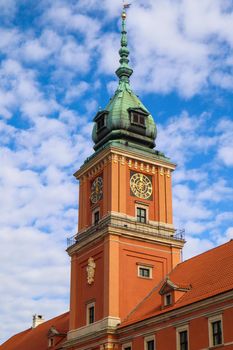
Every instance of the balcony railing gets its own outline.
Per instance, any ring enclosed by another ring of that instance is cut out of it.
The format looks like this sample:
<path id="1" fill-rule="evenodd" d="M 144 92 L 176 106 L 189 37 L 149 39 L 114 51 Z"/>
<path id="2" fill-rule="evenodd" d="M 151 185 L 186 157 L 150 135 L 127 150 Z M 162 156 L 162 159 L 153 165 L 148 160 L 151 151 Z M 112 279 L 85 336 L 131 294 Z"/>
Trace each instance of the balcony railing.
<path id="1" fill-rule="evenodd" d="M 71 237 L 67 238 L 67 248 L 68 248 L 75 244 L 80 240 L 81 240 L 85 233 L 93 233 L 97 230 L 100 230 L 106 227 L 111 227 L 122 228 L 126 230 L 133 230 L 131 231 L 147 234 L 151 234 L 156 237 L 160 237 L 165 239 L 167 238 L 171 238 L 178 241 L 185 241 L 185 229 L 172 229 L 164 228 L 160 225 L 153 224 L 150 222 L 143 224 L 137 222 L 130 219 L 127 219 L 112 215 L 110 215 L 101 220 L 98 224 L 93 225 L 86 230 L 82 232 Z"/>

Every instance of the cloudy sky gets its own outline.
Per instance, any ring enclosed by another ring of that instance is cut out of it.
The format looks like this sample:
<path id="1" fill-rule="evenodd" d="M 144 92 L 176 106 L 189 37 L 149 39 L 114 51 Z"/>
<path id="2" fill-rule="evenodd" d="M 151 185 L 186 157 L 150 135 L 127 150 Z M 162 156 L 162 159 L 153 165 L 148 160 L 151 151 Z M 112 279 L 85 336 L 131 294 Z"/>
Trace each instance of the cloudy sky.
<path id="1" fill-rule="evenodd" d="M 13 334 L 30 326 L 33 313 L 41 313 L 47 319 L 67 310 L 69 294 L 69 260 L 66 253 L 66 238 L 76 233 L 78 208 L 78 185 L 72 175 L 92 151 L 91 131 L 93 118 L 99 107 L 104 108 L 116 87 L 117 82 L 114 72 L 118 66 L 118 59 L 121 0 L 17 0 L 0 0 L 0 248 L 0 343 Z M 133 88 L 153 115 L 158 127 L 157 147 L 179 165 L 174 174 L 173 188 L 175 224 L 177 228 L 185 228 L 187 241 L 183 256 L 187 258 L 233 238 L 232 172 L 233 160 L 233 0 L 132 0 L 127 22 L 130 52 L 130 64 L 135 71 L 130 82 Z"/>

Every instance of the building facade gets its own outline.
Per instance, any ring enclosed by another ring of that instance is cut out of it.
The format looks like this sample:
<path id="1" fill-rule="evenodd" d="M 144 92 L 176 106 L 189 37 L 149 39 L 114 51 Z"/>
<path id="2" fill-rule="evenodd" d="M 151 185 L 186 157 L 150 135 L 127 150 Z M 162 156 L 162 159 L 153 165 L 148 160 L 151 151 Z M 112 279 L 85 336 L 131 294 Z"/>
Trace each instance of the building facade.
<path id="1" fill-rule="evenodd" d="M 21 336 L 21 343 L 12 343 L 12 338 L 0 347 L 4 350 L 19 349 L 38 349 L 101 350 L 108 349 L 123 350 L 195 350 L 215 348 L 222 349 L 233 349 L 233 241 L 184 262 L 181 261 L 181 252 L 185 242 L 183 232 L 178 232 L 173 226 L 172 199 L 172 175 L 176 165 L 162 153 L 155 149 L 156 127 L 152 116 L 132 90 L 129 80 L 133 72 L 129 65 L 126 27 L 125 29 L 126 13 L 122 12 L 122 30 L 120 54 L 120 65 L 116 72 L 119 82 L 117 89 L 105 109 L 98 111 L 95 117 L 93 130 L 94 152 L 74 175 L 79 182 L 79 210 L 78 233 L 70 239 L 67 251 L 71 258 L 70 313 L 59 317 L 59 322 L 63 321 L 61 330 L 54 319 L 44 323 L 27 333 L 29 347 L 25 346 Z M 33 334 L 44 328 L 43 337 L 47 339 L 46 347 L 33 345 Z"/>

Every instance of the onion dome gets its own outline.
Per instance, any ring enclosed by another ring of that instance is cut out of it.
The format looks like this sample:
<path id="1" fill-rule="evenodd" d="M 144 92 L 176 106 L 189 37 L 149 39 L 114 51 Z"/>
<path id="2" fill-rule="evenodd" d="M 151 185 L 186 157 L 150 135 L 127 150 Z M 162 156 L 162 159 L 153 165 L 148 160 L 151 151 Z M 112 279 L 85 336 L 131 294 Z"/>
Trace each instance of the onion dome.
<path id="1" fill-rule="evenodd" d="M 133 72 L 128 63 L 129 50 L 127 46 L 126 15 L 125 9 L 123 10 L 122 15 L 121 47 L 119 51 L 120 59 L 120 67 L 115 71 L 119 79 L 119 83 L 115 93 L 104 110 L 100 110 L 96 115 L 94 119 L 94 126 L 92 136 L 94 143 L 94 150 L 97 150 L 108 142 L 111 141 L 123 141 L 139 145 L 148 148 L 154 148 L 155 144 L 155 140 L 157 132 L 155 123 L 150 113 L 134 93 L 131 88 L 129 79 Z"/>

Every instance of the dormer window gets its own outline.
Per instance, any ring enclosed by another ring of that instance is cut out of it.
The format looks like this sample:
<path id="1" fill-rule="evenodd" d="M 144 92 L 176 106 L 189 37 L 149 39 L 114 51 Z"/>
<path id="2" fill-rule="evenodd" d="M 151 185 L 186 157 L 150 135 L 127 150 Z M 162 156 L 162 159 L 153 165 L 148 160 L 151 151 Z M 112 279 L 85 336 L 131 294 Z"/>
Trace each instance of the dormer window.
<path id="1" fill-rule="evenodd" d="M 142 114 L 135 112 L 131 112 L 131 123 L 134 124 L 144 127 L 145 127 L 145 120 L 146 116 Z"/>
<path id="2" fill-rule="evenodd" d="M 97 121 L 97 132 L 104 128 L 105 126 L 105 117 L 106 115 L 104 114 L 102 115 L 101 115 L 99 119 Z"/>
<path id="3" fill-rule="evenodd" d="M 169 294 L 165 294 L 164 297 L 164 305 L 167 306 L 171 305 L 172 303 L 172 297 L 171 293 L 167 293 Z"/>

